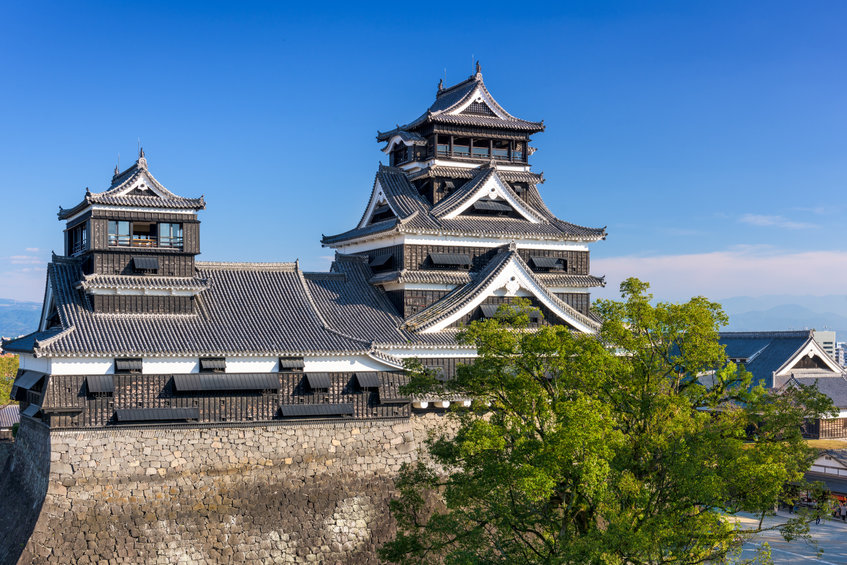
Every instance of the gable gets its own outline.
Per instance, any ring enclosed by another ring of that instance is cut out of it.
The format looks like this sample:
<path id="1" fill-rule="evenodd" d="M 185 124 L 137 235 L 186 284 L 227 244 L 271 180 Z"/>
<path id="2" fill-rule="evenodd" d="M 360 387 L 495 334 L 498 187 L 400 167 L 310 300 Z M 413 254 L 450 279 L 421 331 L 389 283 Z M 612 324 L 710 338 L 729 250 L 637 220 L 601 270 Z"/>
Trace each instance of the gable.
<path id="1" fill-rule="evenodd" d="M 826 370 L 839 375 L 843 373 L 843 368 L 830 358 L 819 344 L 814 339 L 810 337 L 803 346 L 787 359 L 785 363 L 774 372 L 774 376 L 784 376 L 789 374 L 795 370 L 807 369 Z"/>
<path id="2" fill-rule="evenodd" d="M 484 101 L 480 100 L 478 101 L 474 101 L 461 112 L 460 113 L 464 115 L 470 115 L 487 116 L 496 117 L 496 114 Z"/>
<path id="3" fill-rule="evenodd" d="M 451 326 L 473 312 L 490 298 L 495 297 L 499 300 L 509 301 L 512 297 L 528 297 L 563 323 L 583 333 L 595 333 L 597 324 L 548 292 L 544 286 L 535 278 L 532 272 L 513 250 L 499 259 L 495 258 L 487 268 L 491 268 L 495 262 L 500 264 L 487 275 L 462 287 L 458 288 L 407 321 L 408 326 L 423 333 L 435 333 Z"/>
<path id="4" fill-rule="evenodd" d="M 374 182 L 374 188 L 362 219 L 357 227 L 361 228 L 381 221 L 399 217 L 395 210 L 391 206 L 386 196 L 379 179 Z"/>
<path id="5" fill-rule="evenodd" d="M 477 212 L 481 208 L 496 208 L 504 212 L 506 206 L 510 207 L 516 215 L 532 223 L 542 223 L 542 217 L 520 200 L 509 185 L 507 184 L 495 173 L 489 174 L 485 180 L 462 197 L 462 201 L 458 202 L 445 213 L 435 214 L 445 219 L 453 219 L 463 214 Z"/>
<path id="6" fill-rule="evenodd" d="M 476 87 L 457 104 L 445 112 L 446 115 L 472 115 L 494 117 L 506 120 L 513 119 L 493 98 L 481 82 L 476 84 Z"/>

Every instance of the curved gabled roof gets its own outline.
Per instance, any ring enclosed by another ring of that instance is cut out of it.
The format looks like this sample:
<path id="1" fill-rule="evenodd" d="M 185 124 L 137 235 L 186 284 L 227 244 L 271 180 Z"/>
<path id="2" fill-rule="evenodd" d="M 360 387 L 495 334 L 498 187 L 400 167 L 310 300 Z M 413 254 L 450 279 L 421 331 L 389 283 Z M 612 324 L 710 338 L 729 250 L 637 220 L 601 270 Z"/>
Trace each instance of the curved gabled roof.
<path id="1" fill-rule="evenodd" d="M 508 278 L 511 273 L 511 282 L 506 282 L 506 288 L 513 283 L 525 288 L 562 320 L 579 331 L 594 332 L 600 327 L 594 318 L 582 314 L 547 290 L 521 258 L 515 248 L 504 248 L 478 273 L 474 275 L 469 283 L 455 289 L 436 302 L 407 319 L 404 327 L 412 331 L 425 333 L 442 330 L 480 303 L 503 284 L 501 274 Z"/>
<path id="2" fill-rule="evenodd" d="M 110 186 L 104 192 L 94 193 L 87 191 L 83 201 L 68 209 L 60 208 L 58 214 L 60 221 L 69 218 L 93 204 L 112 206 L 159 208 L 186 210 L 199 210 L 205 208 L 205 202 L 203 197 L 195 198 L 185 198 L 174 194 L 157 181 L 147 168 L 147 162 L 142 150 L 136 163 L 124 171 L 114 175 Z"/>
<path id="3" fill-rule="evenodd" d="M 505 173 L 486 168 L 471 169 L 475 176 L 455 193 L 434 207 L 421 196 L 409 179 L 409 175 L 402 169 L 380 165 L 368 205 L 357 227 L 349 231 L 334 235 L 324 235 L 321 242 L 325 246 L 331 246 L 354 239 L 380 237 L 392 233 L 403 233 L 429 235 L 450 235 L 464 237 L 534 238 L 552 240 L 596 241 L 605 237 L 605 228 L 593 228 L 581 226 L 560 220 L 554 216 L 544 204 L 534 184 L 529 184 L 524 198 L 519 200 L 519 205 L 531 210 L 543 221 L 533 222 L 523 219 L 503 217 L 488 217 L 461 215 L 449 218 L 435 216 L 437 212 L 442 211 L 454 201 L 463 201 L 473 193 L 463 188 L 475 186 L 494 173 L 504 181 Z M 371 214 L 380 198 L 384 198 L 396 217 L 368 225 Z M 516 198 L 507 181 L 503 189 Z"/>
<path id="4" fill-rule="evenodd" d="M 445 89 L 440 88 L 432 105 L 421 116 L 409 123 L 385 132 L 378 132 L 377 140 L 383 142 L 402 131 L 410 131 L 428 122 L 452 124 L 467 126 L 517 130 L 532 133 L 545 130 L 543 122 L 534 122 L 521 119 L 510 114 L 494 99 L 484 84 L 481 71 L 477 67 L 477 72 L 464 81 Z M 486 108 L 485 113 L 467 112 L 467 106 L 480 99 Z"/>

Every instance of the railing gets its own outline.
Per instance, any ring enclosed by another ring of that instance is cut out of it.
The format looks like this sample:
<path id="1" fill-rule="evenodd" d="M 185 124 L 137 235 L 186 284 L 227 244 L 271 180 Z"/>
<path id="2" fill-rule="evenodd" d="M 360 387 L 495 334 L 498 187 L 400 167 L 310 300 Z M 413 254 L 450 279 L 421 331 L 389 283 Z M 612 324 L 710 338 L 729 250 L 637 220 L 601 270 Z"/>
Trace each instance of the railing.
<path id="1" fill-rule="evenodd" d="M 508 149 L 495 149 L 490 153 L 488 147 L 474 147 L 454 145 L 451 153 L 448 146 L 439 144 L 436 148 L 436 157 L 455 157 L 464 158 L 487 159 L 492 156 L 498 160 L 524 163 L 523 152 L 513 150 L 510 158 Z"/>
<path id="2" fill-rule="evenodd" d="M 109 234 L 109 246 L 127 247 L 164 248 L 182 248 L 183 244 L 183 238 L 178 236 L 171 237 L 165 236 L 158 238 L 154 236 L 139 236 L 119 235 Z"/>

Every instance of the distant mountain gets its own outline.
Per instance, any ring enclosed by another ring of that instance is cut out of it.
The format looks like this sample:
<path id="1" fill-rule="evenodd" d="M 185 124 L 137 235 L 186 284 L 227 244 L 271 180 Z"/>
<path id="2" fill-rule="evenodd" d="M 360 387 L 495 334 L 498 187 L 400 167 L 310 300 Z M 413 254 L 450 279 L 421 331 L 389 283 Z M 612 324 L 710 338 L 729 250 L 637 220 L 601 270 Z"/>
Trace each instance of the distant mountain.
<path id="1" fill-rule="evenodd" d="M 729 326 L 725 329 L 729 331 L 781 330 L 802 329 L 835 330 L 839 340 L 847 339 L 847 295 L 815 296 L 793 295 L 773 295 L 758 297 L 734 297 L 720 301 L 730 318 Z"/>
<path id="2" fill-rule="evenodd" d="M 0 336 L 7 337 L 14 337 L 34 331 L 37 327 L 41 313 L 42 304 L 38 302 L 24 302 L 7 299 L 0 299 Z"/>

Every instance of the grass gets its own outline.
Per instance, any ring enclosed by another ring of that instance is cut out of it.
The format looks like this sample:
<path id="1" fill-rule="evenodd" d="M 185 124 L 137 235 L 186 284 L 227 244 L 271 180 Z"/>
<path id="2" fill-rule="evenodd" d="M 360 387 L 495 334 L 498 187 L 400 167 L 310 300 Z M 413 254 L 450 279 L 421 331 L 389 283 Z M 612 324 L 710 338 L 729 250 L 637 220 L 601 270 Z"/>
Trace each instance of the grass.
<path id="1" fill-rule="evenodd" d="M 821 450 L 839 450 L 847 449 L 847 440 L 829 439 L 819 439 L 817 440 L 806 440 L 808 445 L 813 448 Z"/>

